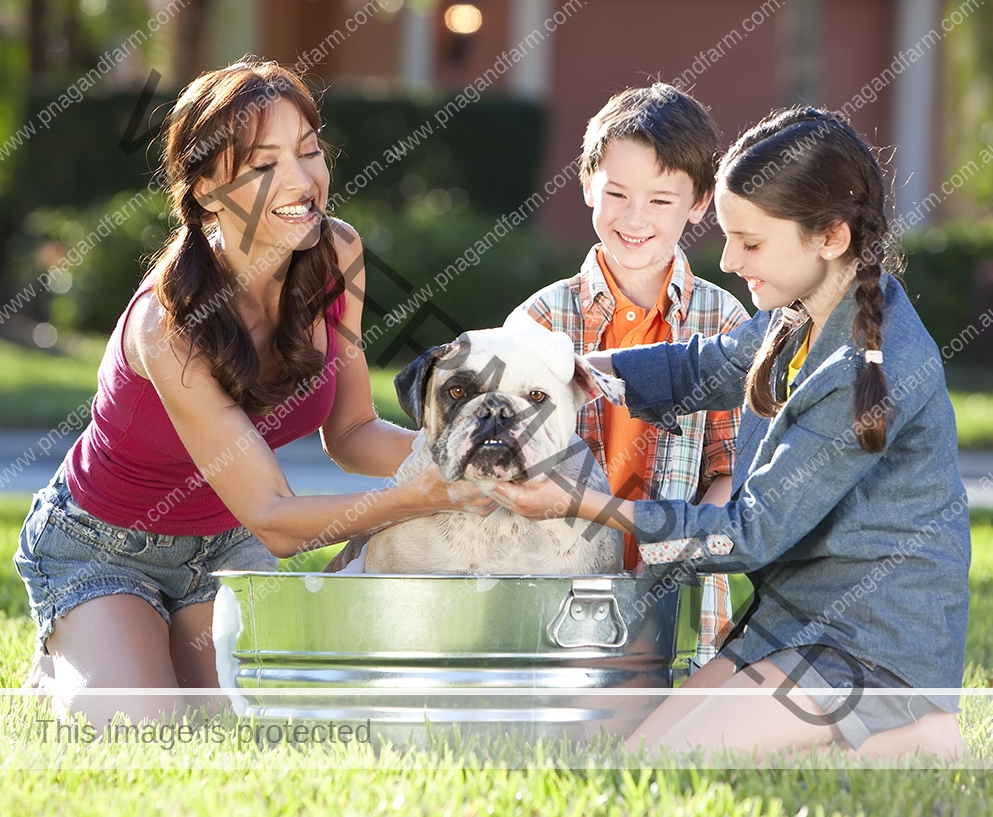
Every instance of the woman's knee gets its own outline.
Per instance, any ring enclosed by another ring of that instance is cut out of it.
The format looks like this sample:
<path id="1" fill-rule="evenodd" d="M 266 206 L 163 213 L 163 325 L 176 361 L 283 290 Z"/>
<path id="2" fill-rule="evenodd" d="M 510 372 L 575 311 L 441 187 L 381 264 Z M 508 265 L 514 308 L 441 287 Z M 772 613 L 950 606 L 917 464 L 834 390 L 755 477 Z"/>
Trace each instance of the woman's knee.
<path id="1" fill-rule="evenodd" d="M 170 655 L 168 627 L 158 611 L 143 599 L 136 596 L 122 594 L 94 598 L 74 608 L 56 620 L 53 630 L 46 642 L 46 649 L 53 656 L 57 682 L 61 685 L 68 683 L 77 687 L 155 687 L 164 688 L 177 686 Z"/>
<path id="2" fill-rule="evenodd" d="M 219 687 L 212 633 L 212 622 L 213 602 L 204 602 L 181 608 L 173 613 L 169 636 L 170 640 L 170 651 L 178 682 L 181 687 Z"/>

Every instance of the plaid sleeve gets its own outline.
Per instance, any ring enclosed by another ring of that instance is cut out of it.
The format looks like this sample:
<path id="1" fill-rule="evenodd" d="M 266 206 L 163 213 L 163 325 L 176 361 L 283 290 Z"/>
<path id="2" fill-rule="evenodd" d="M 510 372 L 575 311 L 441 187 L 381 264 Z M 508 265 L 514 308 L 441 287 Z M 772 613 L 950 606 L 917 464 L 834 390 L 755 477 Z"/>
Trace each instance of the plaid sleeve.
<path id="1" fill-rule="evenodd" d="M 536 292 L 517 307 L 514 311 L 522 311 L 534 320 L 552 331 L 564 331 L 571 334 L 575 331 L 581 331 L 582 319 L 574 314 L 575 306 L 572 299 L 569 279 L 563 279 Z"/>
<path id="2" fill-rule="evenodd" d="M 551 330 L 554 330 L 550 308 L 540 299 L 536 299 L 528 303 L 523 304 L 519 309 L 525 310 L 526 312 L 533 320 Z"/>
<path id="3" fill-rule="evenodd" d="M 732 474 L 735 451 L 735 441 L 740 421 L 740 408 L 730 411 L 708 411 L 705 423 L 701 465 L 701 484 L 705 483 L 709 484 L 716 476 Z"/>
<path id="4" fill-rule="evenodd" d="M 701 485 L 709 485 L 717 475 L 732 474 L 735 452 L 735 441 L 740 423 L 741 408 L 728 411 L 708 411 L 705 423 L 700 480 Z M 720 333 L 726 333 L 748 319 L 748 315 L 737 300 L 731 297 L 721 298 L 720 311 Z"/>
<path id="5" fill-rule="evenodd" d="M 697 665 L 702 666 L 716 656 L 733 626 L 730 587 L 726 574 L 713 574 L 704 578 L 697 649 L 694 658 Z"/>
<path id="6" fill-rule="evenodd" d="M 727 575 L 716 573 L 704 578 L 700 623 L 695 661 L 699 667 L 717 655 L 733 625 L 730 586 Z M 734 462 L 736 438 L 740 422 L 741 408 L 728 411 L 708 411 L 705 422 L 698 496 L 702 495 L 717 476 L 731 474 Z M 728 332 L 749 317 L 737 300 L 729 295 L 720 299 L 720 333 Z"/>

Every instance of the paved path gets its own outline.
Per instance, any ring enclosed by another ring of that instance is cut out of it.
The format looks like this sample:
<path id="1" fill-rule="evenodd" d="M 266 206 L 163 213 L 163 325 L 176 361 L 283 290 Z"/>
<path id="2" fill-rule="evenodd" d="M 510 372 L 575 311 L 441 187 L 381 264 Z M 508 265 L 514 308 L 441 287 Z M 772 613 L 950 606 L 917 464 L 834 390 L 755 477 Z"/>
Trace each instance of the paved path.
<path id="1" fill-rule="evenodd" d="M 0 492 L 21 493 L 33 493 L 48 483 L 78 435 L 55 441 L 45 438 L 50 430 L 4 429 L 0 431 Z M 275 452 L 284 470 L 291 487 L 297 494 L 337 494 L 366 491 L 386 484 L 385 480 L 346 473 L 324 455 L 318 435 L 314 435 L 285 446 Z"/>
<path id="2" fill-rule="evenodd" d="M 48 482 L 75 438 L 70 436 L 57 441 L 47 437 L 49 430 L 3 429 L 0 433 L 0 492 L 31 493 L 38 490 Z M 347 474 L 324 455 L 317 434 L 279 449 L 276 454 L 285 471 L 291 487 L 297 494 L 338 494 L 364 491 L 385 485 L 385 480 Z M 960 451 L 959 462 L 971 505 L 975 507 L 993 508 L 993 451 Z"/>

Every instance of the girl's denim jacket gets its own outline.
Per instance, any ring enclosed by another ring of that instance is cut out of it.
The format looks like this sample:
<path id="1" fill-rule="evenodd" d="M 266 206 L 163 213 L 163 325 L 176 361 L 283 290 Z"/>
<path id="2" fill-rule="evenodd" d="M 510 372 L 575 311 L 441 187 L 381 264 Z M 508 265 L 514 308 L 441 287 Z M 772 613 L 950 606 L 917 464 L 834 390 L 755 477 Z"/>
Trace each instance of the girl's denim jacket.
<path id="1" fill-rule="evenodd" d="M 969 594 L 970 537 L 967 499 L 958 468 L 955 420 L 945 384 L 941 356 L 899 283 L 886 273 L 881 280 L 883 295 L 882 352 L 889 397 L 878 409 L 887 411 L 887 445 L 881 454 L 862 451 L 855 436 L 854 388 L 866 358 L 851 334 L 856 307 L 854 285 L 831 314 L 796 377 L 788 399 L 774 420 L 761 418 L 745 406 L 739 433 L 731 501 L 723 507 L 675 502 L 638 501 L 635 506 L 635 525 L 644 541 L 725 535 L 734 543 L 730 555 L 705 554 L 691 563 L 700 572 L 745 572 L 757 590 L 738 645 L 739 663 L 752 663 L 777 650 L 818 643 L 844 650 L 863 662 L 883 666 L 916 688 L 961 688 Z M 679 434 L 676 415 L 706 409 L 730 409 L 744 404 L 744 378 L 777 313 L 761 312 L 728 334 L 614 352 L 612 359 L 616 373 L 626 381 L 630 414 Z M 778 384 L 797 344 L 793 342 L 777 359 Z M 935 697 L 939 705 L 954 709 L 954 700 Z"/>

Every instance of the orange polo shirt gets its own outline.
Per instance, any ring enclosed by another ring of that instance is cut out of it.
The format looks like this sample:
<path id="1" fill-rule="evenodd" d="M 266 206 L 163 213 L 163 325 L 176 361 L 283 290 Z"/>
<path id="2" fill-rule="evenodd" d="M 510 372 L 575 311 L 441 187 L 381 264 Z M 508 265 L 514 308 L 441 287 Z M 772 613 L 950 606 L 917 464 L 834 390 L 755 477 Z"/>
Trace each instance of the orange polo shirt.
<path id="1" fill-rule="evenodd" d="M 638 500 L 647 497 L 642 477 L 646 473 L 648 444 L 636 444 L 641 437 L 659 433 L 653 426 L 631 417 L 625 407 L 603 402 L 604 453 L 607 475 L 613 493 L 625 499 Z M 601 250 L 597 251 L 597 259 L 615 304 L 614 314 L 602 333 L 601 349 L 624 348 L 670 340 L 671 328 L 666 318 L 672 303 L 667 292 L 674 267 L 670 265 L 656 303 L 649 310 L 634 304 L 621 290 L 610 273 Z M 636 539 L 631 534 L 625 534 L 624 569 L 633 570 L 640 560 Z M 633 474 L 637 479 L 631 480 Z"/>

